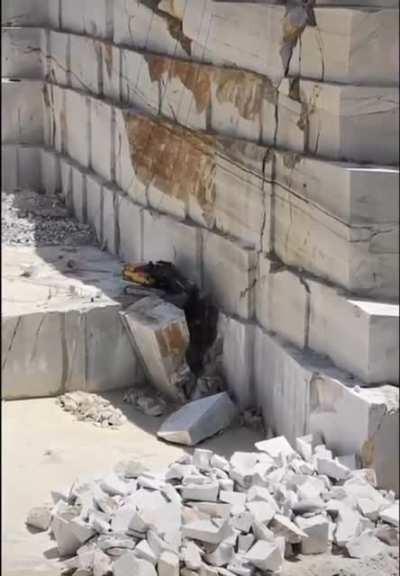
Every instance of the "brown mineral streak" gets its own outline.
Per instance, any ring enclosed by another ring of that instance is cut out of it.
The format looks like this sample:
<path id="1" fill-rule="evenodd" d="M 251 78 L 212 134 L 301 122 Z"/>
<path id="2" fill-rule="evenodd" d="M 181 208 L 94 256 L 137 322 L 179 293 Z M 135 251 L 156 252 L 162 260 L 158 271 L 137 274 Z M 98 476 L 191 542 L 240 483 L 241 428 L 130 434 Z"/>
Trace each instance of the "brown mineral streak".
<path id="1" fill-rule="evenodd" d="M 245 120 L 252 120 L 262 113 L 262 105 L 264 99 L 276 104 L 276 91 L 269 79 L 250 72 L 236 70 L 227 68 L 221 69 L 180 60 L 174 60 L 160 56 L 153 55 L 146 58 L 148 66 L 150 77 L 153 82 L 160 81 L 164 75 L 169 80 L 177 77 L 181 82 L 193 95 L 198 113 L 203 113 L 211 103 L 213 82 L 216 86 L 216 97 L 221 104 L 228 102 L 234 105 Z"/>
<path id="2" fill-rule="evenodd" d="M 165 194 L 186 202 L 190 196 L 195 197 L 205 212 L 213 206 L 215 199 L 214 179 L 213 175 L 215 170 L 215 146 L 214 141 L 210 136 L 197 134 L 160 120 L 156 121 L 149 118 L 125 115 L 126 127 L 133 167 L 139 180 L 146 186 L 153 184 Z"/>
<path id="3" fill-rule="evenodd" d="M 233 104 L 237 109 L 242 117 L 247 120 L 252 120 L 262 113 L 262 106 L 264 98 L 269 101 L 276 102 L 276 95 L 271 83 L 268 79 L 250 72 L 227 69 L 214 70 L 214 76 L 217 83 L 216 95 L 219 102 L 222 103 L 228 102 Z"/>
<path id="4" fill-rule="evenodd" d="M 152 81 L 160 81 L 165 73 L 169 81 L 174 78 L 178 78 L 185 87 L 187 89 L 192 92 L 195 100 L 198 113 L 202 113 L 206 109 L 210 102 L 211 98 L 211 76 L 209 70 L 206 68 L 190 62 L 169 59 L 164 57 L 152 56 L 147 59 L 150 77 Z"/>
<path id="5" fill-rule="evenodd" d="M 158 331 L 156 335 L 160 350 L 162 356 L 165 357 L 173 355 L 177 356 L 182 357 L 186 350 L 187 346 L 187 342 L 184 337 L 178 325 L 174 324 L 172 326 L 168 326 L 166 329 Z"/>

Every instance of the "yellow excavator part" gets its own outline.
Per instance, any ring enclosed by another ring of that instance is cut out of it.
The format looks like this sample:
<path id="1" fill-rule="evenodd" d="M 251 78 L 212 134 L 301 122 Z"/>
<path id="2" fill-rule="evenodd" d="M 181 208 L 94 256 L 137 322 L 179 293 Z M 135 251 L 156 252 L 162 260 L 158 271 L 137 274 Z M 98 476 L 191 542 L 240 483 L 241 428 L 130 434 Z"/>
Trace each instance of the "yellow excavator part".
<path id="1" fill-rule="evenodd" d="M 142 285 L 149 286 L 154 285 L 154 280 L 151 276 L 147 274 L 141 269 L 141 265 L 134 266 L 136 265 L 127 264 L 123 268 L 122 272 L 122 276 L 125 281 L 128 281 Z"/>

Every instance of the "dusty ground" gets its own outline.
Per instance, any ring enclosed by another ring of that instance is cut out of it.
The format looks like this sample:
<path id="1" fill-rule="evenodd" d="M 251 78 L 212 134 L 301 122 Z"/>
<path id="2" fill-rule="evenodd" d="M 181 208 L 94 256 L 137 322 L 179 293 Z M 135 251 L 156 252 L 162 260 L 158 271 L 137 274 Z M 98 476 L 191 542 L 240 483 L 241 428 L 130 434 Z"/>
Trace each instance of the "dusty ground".
<path id="1" fill-rule="evenodd" d="M 54 542 L 45 534 L 30 534 L 23 522 L 30 507 L 49 501 L 51 489 L 69 485 L 79 475 L 102 473 L 112 469 L 117 462 L 130 456 L 138 457 L 155 469 L 165 466 L 183 453 L 183 449 L 160 442 L 156 439 L 155 433 L 160 421 L 156 418 L 146 417 L 128 405 L 122 404 L 120 392 L 107 395 L 116 405 L 122 407 L 129 420 L 127 424 L 117 430 L 102 429 L 87 423 L 75 421 L 73 417 L 59 408 L 53 399 L 26 400 L 2 403 L 2 496 L 3 500 L 2 521 L 2 576 L 58 576 L 59 570 Z M 393 550 L 383 558 L 366 562 L 335 556 L 320 556 L 303 558 L 295 563 L 286 563 L 281 576 L 394 576 L 398 574 L 397 551 Z M 233 428 L 203 444 L 207 447 L 227 456 L 238 450 L 252 450 L 253 443 L 259 439 L 257 434 L 249 429 Z"/>
<path id="2" fill-rule="evenodd" d="M 95 236 L 89 225 L 82 224 L 73 218 L 63 202 L 59 197 L 40 194 L 34 191 L 24 190 L 17 190 L 13 192 L 2 192 L 1 206 L 2 244 L 21 246 L 35 245 L 35 246 L 95 244 Z"/>

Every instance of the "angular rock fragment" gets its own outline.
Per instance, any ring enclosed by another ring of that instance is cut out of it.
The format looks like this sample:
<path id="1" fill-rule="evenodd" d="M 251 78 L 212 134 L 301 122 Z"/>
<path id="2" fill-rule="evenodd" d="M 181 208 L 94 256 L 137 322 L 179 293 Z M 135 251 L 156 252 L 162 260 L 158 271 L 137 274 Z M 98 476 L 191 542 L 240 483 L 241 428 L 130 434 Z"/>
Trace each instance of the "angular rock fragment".
<path id="1" fill-rule="evenodd" d="M 162 439 L 170 442 L 192 446 L 224 429 L 229 426 L 236 415 L 237 411 L 233 403 L 226 392 L 191 402 L 187 404 L 174 413 L 165 420 L 157 434 Z"/>
<path id="2" fill-rule="evenodd" d="M 228 523 L 225 521 L 198 520 L 187 524 L 182 527 L 182 533 L 183 537 L 190 538 L 203 542 L 214 544 L 218 544 L 228 535 Z"/>
<path id="3" fill-rule="evenodd" d="M 184 312 L 172 304 L 156 296 L 147 296 L 131 306 L 126 310 L 120 313 L 130 334 L 132 341 L 142 360 L 145 369 L 151 383 L 159 390 L 175 401 L 181 401 L 185 399 L 184 389 L 191 376 L 190 369 L 186 362 L 186 352 L 189 345 L 189 333 Z"/>
<path id="4" fill-rule="evenodd" d="M 276 514 L 271 524 L 271 530 L 276 536 L 280 536 L 284 537 L 286 541 L 292 544 L 299 543 L 308 538 L 307 534 L 287 518 L 280 514 Z"/>
<path id="5" fill-rule="evenodd" d="M 350 469 L 346 466 L 338 461 L 328 457 L 321 457 L 318 455 L 316 459 L 316 463 L 319 474 L 327 476 L 336 480 L 344 480 L 348 477 L 350 473 Z"/>
<path id="6" fill-rule="evenodd" d="M 264 440 L 256 443 L 255 446 L 259 451 L 265 452 L 271 457 L 275 459 L 282 459 L 282 462 L 292 459 L 296 457 L 296 453 L 290 445 L 284 436 L 279 436 L 268 440 Z"/>
<path id="7" fill-rule="evenodd" d="M 260 540 L 246 553 L 245 557 L 249 562 L 261 570 L 274 572 L 279 570 L 283 562 L 283 557 L 282 552 L 278 544 Z"/>
<path id="8" fill-rule="evenodd" d="M 51 523 L 52 516 L 51 515 L 51 506 L 41 506 L 39 507 L 35 507 L 30 510 L 27 517 L 26 522 L 27 525 L 41 531 L 47 531 Z"/>
<path id="9" fill-rule="evenodd" d="M 302 554 L 317 554 L 324 553 L 328 550 L 329 544 L 329 521 L 325 516 L 319 515 L 308 518 L 304 518 L 300 517 L 296 518 L 296 523 L 299 527 L 308 537 L 308 538 L 302 541 L 301 546 Z"/>
<path id="10" fill-rule="evenodd" d="M 381 553 L 385 551 L 386 545 L 374 535 L 372 531 L 367 530 L 363 534 L 352 539 L 348 541 L 346 545 L 346 549 L 350 557 L 355 558 L 370 558 L 376 556 Z"/>
<path id="11" fill-rule="evenodd" d="M 398 527 L 399 525 L 399 502 L 398 499 L 395 503 L 381 511 L 379 517 L 385 522 L 394 526 Z"/>
<path id="12" fill-rule="evenodd" d="M 158 576 L 179 576 L 179 559 L 178 555 L 172 552 L 168 551 L 164 551 L 161 555 L 158 564 Z"/>
<path id="13" fill-rule="evenodd" d="M 133 552 L 127 552 L 124 554 L 113 563 L 113 572 L 114 576 L 127 576 L 131 575 L 140 576 L 157 576 L 157 573 L 153 565 L 145 560 L 139 559 L 136 556 Z"/>

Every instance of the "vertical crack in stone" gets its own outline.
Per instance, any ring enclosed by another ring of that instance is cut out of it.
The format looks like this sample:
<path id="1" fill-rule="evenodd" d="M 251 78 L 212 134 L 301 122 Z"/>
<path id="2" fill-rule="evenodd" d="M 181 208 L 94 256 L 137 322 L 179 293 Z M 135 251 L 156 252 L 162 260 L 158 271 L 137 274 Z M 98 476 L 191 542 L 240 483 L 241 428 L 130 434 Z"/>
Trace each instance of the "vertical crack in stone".
<path id="1" fill-rule="evenodd" d="M 288 76 L 291 61 L 294 50 L 306 26 L 316 26 L 316 22 L 315 18 L 314 9 L 315 0 L 306 0 L 300 5 L 296 2 L 287 2 L 286 12 L 283 20 L 282 33 L 282 42 L 280 54 L 284 70 L 284 77 Z"/>
<path id="2" fill-rule="evenodd" d="M 116 190 L 113 190 L 113 204 L 114 226 L 114 235 L 115 253 L 120 255 L 120 241 L 121 237 L 119 217 L 119 195 Z"/>
<path id="3" fill-rule="evenodd" d="M 304 322 L 304 345 L 305 349 L 309 349 L 309 335 L 310 331 L 311 311 L 311 293 L 310 288 L 306 280 L 302 274 L 299 274 L 299 279 L 300 283 L 304 286 L 306 293 L 305 317 Z"/>
<path id="4" fill-rule="evenodd" d="M 10 340 L 5 357 L 2 363 L 2 370 L 4 370 L 6 366 L 10 352 L 12 351 L 17 334 L 21 324 L 22 324 L 23 319 L 20 315 L 17 319 L 12 335 L 10 339 Z"/>
<path id="5" fill-rule="evenodd" d="M 38 342 L 40 333 L 43 325 L 46 320 L 46 314 L 43 314 L 39 322 L 39 324 L 36 330 L 33 341 L 33 345 L 31 353 L 30 359 L 31 363 L 34 359 L 37 353 Z"/>
<path id="6" fill-rule="evenodd" d="M 62 362 L 62 370 L 60 386 L 60 391 L 62 394 L 65 390 L 68 379 L 69 369 L 68 349 L 67 345 L 66 326 L 66 314 L 64 313 L 59 314 L 60 320 L 60 336 L 61 340 Z"/>
<path id="7" fill-rule="evenodd" d="M 179 19 L 159 9 L 159 5 L 162 0 L 139 0 L 139 3 L 145 6 L 150 9 L 153 13 L 161 18 L 166 22 L 168 30 L 172 38 L 177 41 L 184 51 L 190 56 L 191 54 L 191 50 L 192 40 L 184 34 L 183 29 L 183 22 Z"/>

